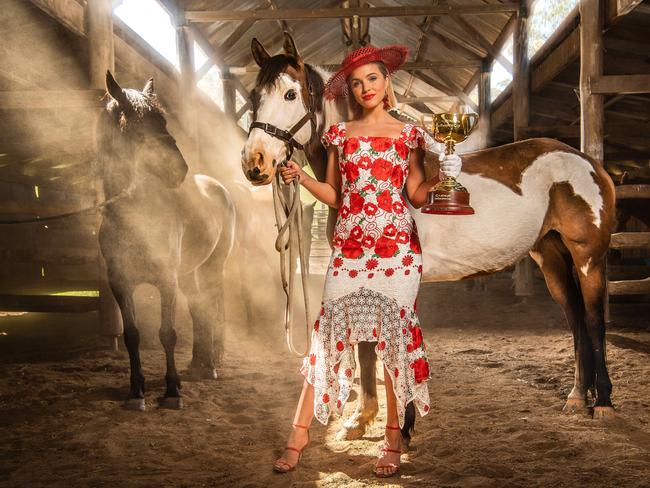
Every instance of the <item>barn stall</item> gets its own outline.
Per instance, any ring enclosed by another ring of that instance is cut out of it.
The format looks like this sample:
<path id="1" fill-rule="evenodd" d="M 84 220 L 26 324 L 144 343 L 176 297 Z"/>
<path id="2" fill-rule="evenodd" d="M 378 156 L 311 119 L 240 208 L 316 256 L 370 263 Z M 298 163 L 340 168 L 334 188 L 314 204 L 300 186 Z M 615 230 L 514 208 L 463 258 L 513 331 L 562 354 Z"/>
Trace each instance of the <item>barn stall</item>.
<path id="1" fill-rule="evenodd" d="M 570 486 L 584 482 L 599 486 L 646 486 L 650 473 L 648 381 L 649 180 L 650 47 L 646 30 L 650 24 L 650 4 L 633 0 L 583 0 L 579 2 L 373 2 L 207 1 L 8 0 L 2 13 L 3 40 L 0 79 L 1 268 L 0 321 L 2 433 L 0 483 L 7 486 L 152 486 L 379 486 L 372 473 L 385 407 L 380 385 L 380 415 L 362 439 L 342 441 L 336 437 L 344 418 L 312 430 L 314 440 L 296 472 L 284 477 L 271 473 L 272 462 L 281 452 L 301 380 L 296 359 L 283 346 L 282 302 L 270 192 L 249 187 L 240 169 L 239 156 L 250 123 L 251 93 L 258 70 L 249 46 L 254 36 L 273 54 L 281 51 L 284 32 L 290 32 L 305 62 L 333 70 L 347 52 L 365 44 L 405 43 L 410 49 L 409 61 L 394 79 L 401 114 L 429 127 L 435 112 L 471 111 L 480 114 L 479 128 L 458 151 L 496 146 L 531 137 L 552 137 L 570 144 L 603 164 L 616 185 L 618 220 L 608 253 L 607 354 L 615 416 L 592 419 L 593 411 L 567 415 L 561 413 L 573 380 L 572 337 L 560 308 L 551 299 L 541 274 L 528 257 L 501 272 L 470 281 L 422 284 L 417 308 L 431 352 L 433 412 L 420 420 L 395 486 Z M 135 292 L 142 361 L 148 387 L 144 413 L 123 409 L 130 374 L 120 314 L 108 283 L 97 235 L 102 213 L 92 209 L 104 199 L 96 145 L 96 121 L 106 103 L 105 71 L 110 69 L 122 87 L 141 88 L 152 75 L 169 128 L 192 172 L 209 175 L 226 185 L 238 213 L 236 244 L 227 264 L 225 353 L 215 379 L 195 379 L 186 372 L 192 356 L 192 327 L 186 299 L 176 302 L 178 341 L 176 357 L 183 384 L 183 410 L 158 409 L 156 398 L 164 392 L 164 353 L 158 339 L 161 305 L 155 288 L 145 285 Z M 311 302 L 318 303 L 329 253 L 325 232 L 327 209 L 316 204 L 311 229 Z M 148 17 L 159 33 L 167 28 L 172 57 L 138 28 L 137 17 Z"/>

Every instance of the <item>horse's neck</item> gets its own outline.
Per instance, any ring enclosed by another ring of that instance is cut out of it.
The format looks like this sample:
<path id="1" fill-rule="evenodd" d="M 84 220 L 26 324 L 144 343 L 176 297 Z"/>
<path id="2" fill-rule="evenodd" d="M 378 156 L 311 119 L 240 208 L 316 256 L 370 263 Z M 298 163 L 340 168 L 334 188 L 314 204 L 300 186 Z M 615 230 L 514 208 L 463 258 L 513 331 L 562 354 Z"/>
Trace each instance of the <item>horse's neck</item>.
<path id="1" fill-rule="evenodd" d="M 347 114 L 344 110 L 343 104 L 340 102 L 327 100 L 324 96 L 324 94 L 320 94 L 323 99 L 323 112 L 319 121 L 320 123 L 321 132 L 328 129 L 332 125 L 338 123 L 347 119 Z M 312 67 L 325 82 L 329 79 L 332 74 L 329 72 L 319 67 Z M 319 137 L 323 134 L 320 132 Z"/>

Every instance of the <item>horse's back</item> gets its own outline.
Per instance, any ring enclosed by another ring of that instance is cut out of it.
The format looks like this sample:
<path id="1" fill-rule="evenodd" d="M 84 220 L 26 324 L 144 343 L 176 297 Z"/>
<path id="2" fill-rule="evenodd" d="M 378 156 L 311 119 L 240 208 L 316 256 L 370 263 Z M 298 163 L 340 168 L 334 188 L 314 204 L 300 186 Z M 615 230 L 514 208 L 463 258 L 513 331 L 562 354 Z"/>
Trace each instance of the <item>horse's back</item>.
<path id="1" fill-rule="evenodd" d="M 183 214 L 182 260 L 181 264 L 182 272 L 187 272 L 197 267 L 211 256 L 214 251 L 227 255 L 230 251 L 232 245 L 235 223 L 234 205 L 228 191 L 222 184 L 212 177 L 201 174 L 192 174 L 187 177 L 180 190 L 181 203 Z"/>

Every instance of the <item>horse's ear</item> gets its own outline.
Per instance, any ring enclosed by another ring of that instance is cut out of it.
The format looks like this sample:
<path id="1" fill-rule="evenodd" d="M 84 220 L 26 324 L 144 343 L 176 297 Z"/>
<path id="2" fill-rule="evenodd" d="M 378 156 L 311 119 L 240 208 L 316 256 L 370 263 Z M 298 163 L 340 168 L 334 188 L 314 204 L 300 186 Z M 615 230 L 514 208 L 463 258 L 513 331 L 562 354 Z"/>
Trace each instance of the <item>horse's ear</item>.
<path id="1" fill-rule="evenodd" d="M 152 76 L 151 78 L 149 78 L 144 87 L 142 91 L 145 95 L 149 95 L 150 96 L 154 95 L 154 80 Z"/>
<path id="2" fill-rule="evenodd" d="M 297 62 L 301 61 L 300 55 L 296 47 L 292 36 L 286 31 L 283 31 L 284 37 L 283 48 L 285 53 L 289 56 L 294 58 Z"/>
<path id="3" fill-rule="evenodd" d="M 106 88 L 111 97 L 116 100 L 122 109 L 123 110 L 127 108 L 129 104 L 128 100 L 124 92 L 120 86 L 116 81 L 113 76 L 109 69 L 107 70 L 106 77 Z"/>
<path id="4" fill-rule="evenodd" d="M 251 42 L 251 50 L 254 58 L 256 62 L 259 67 L 263 67 L 270 58 L 271 56 L 257 39 L 253 38 Z"/>

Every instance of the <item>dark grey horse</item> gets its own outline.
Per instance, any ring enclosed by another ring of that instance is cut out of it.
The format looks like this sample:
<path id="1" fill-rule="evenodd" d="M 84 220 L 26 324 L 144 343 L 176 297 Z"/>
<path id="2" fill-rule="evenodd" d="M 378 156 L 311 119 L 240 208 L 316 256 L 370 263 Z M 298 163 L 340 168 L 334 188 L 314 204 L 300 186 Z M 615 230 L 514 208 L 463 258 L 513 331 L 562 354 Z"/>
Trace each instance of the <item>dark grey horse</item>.
<path id="1" fill-rule="evenodd" d="M 127 408 L 143 410 L 145 387 L 139 353 L 139 339 L 133 295 L 136 286 L 142 283 L 152 284 L 160 290 L 161 324 L 159 336 L 166 353 L 166 391 L 159 405 L 170 408 L 182 408 L 181 385 L 174 358 L 174 349 L 177 338 L 174 327 L 176 299 L 179 287 L 187 299 L 193 323 L 193 356 L 190 366 L 190 375 L 198 377 L 216 378 L 216 368 L 222 356 L 225 324 L 223 296 L 224 263 L 232 248 L 235 223 L 234 208 L 228 192 L 219 182 L 205 175 L 194 174 L 186 178 L 188 167 L 173 138 L 167 130 L 163 110 L 154 92 L 153 79 L 149 80 L 142 91 L 121 88 L 108 71 L 106 81 L 110 99 L 100 117 L 98 125 L 98 154 L 105 198 L 120 197 L 105 207 L 99 234 L 99 244 L 107 266 L 108 281 L 120 308 L 124 326 L 124 340 L 129 354 L 131 371 L 130 388 L 126 402 Z"/>

